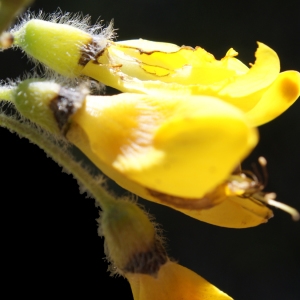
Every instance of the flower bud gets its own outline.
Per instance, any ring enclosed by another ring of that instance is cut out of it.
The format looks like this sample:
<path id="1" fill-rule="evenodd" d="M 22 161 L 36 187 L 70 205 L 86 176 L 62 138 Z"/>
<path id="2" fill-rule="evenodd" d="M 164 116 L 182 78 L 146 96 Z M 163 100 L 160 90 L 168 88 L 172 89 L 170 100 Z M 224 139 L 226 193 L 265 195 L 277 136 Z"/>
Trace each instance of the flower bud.
<path id="1" fill-rule="evenodd" d="M 34 79 L 30 79 L 22 82 L 15 87 L 9 90 L 4 88 L 1 92 L 2 99 L 10 100 L 14 103 L 18 111 L 26 118 L 54 134 L 63 134 L 68 129 L 70 116 L 81 106 L 85 96 L 83 92 L 62 88 L 60 85 L 50 81 L 43 81 Z"/>
<path id="2" fill-rule="evenodd" d="M 166 253 L 157 236 L 153 225 L 143 211 L 136 205 L 130 202 L 119 200 L 104 210 L 101 219 L 100 233 L 104 235 L 106 250 L 108 257 L 121 273 L 140 273 L 155 276 L 161 266 L 166 263 L 167 259 Z"/>
<path id="3" fill-rule="evenodd" d="M 32 19 L 20 27 L 17 31 L 13 31 L 14 45 L 20 47 L 25 53 L 64 76 L 73 78 L 79 76 L 83 67 L 90 59 L 91 52 L 95 55 L 94 51 L 100 51 L 105 44 L 105 39 L 100 37 L 96 39 L 89 33 L 70 25 L 43 21 L 45 20 Z"/>

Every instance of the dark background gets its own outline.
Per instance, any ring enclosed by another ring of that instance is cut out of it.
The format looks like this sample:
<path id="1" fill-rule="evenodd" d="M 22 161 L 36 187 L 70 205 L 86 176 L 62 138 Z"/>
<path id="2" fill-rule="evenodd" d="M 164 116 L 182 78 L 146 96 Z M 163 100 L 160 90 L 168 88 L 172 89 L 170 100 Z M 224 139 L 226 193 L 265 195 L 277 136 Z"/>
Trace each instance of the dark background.
<path id="1" fill-rule="evenodd" d="M 13 299 L 16 295 L 28 296 L 33 299 L 41 299 L 45 294 L 57 297 L 89 299 L 95 297 L 102 299 L 119 299 L 119 291 L 124 299 L 132 299 L 130 288 L 123 278 L 109 278 L 103 251 L 103 240 L 97 236 L 96 220 L 98 213 L 93 200 L 79 194 L 77 183 L 41 151 L 36 146 L 1 128 L 1 220 L 2 252 L 1 271 L 6 279 L 4 284 Z M 146 0 L 142 1 L 92 0 L 79 1 L 69 0 L 37 0 L 31 9 L 36 11 L 42 9 L 49 14 L 59 7 L 64 11 L 79 12 L 92 15 L 93 23 L 100 16 L 106 25 L 113 17 L 119 40 L 138 38 L 202 47 L 220 59 L 231 46 L 240 53 L 239 57 L 244 63 L 253 62 L 257 41 L 264 42 L 277 52 L 281 60 L 282 70 L 294 69 L 300 71 L 300 1 L 282 1 L 196 1 Z M 275 210 L 275 217 L 266 224 L 252 229 L 237 230 L 221 228 L 200 222 L 170 209 L 145 201 L 141 201 L 162 226 L 168 240 L 169 254 L 183 265 L 195 271 L 237 300 L 284 299 L 295 300 L 300 299 L 300 223 L 295 223 L 283 212 Z M 300 145 L 298 141 L 300 130 L 300 103 L 296 103 L 290 110 L 272 122 L 260 128 L 260 144 L 246 161 L 246 166 L 262 155 L 268 159 L 269 183 L 267 190 L 276 192 L 279 200 L 300 209 L 299 171 L 300 167 Z M 32 67 L 18 50 L 0 53 L 1 78 L 16 78 Z"/>

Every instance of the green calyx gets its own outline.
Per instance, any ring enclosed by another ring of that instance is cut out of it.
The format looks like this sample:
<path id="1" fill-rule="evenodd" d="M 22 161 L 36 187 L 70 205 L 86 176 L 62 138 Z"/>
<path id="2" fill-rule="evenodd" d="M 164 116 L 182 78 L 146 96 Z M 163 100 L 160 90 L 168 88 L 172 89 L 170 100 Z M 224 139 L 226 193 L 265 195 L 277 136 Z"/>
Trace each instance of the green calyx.
<path id="1" fill-rule="evenodd" d="M 18 46 L 27 54 L 62 75 L 72 78 L 79 76 L 82 69 L 82 61 L 84 60 L 82 56 L 86 56 L 86 51 L 93 40 L 93 38 L 90 34 L 72 26 L 65 24 L 54 23 L 36 19 L 33 19 L 24 24 L 20 29 L 13 33 L 14 41 L 14 45 Z"/>
<path id="2" fill-rule="evenodd" d="M 121 273 L 138 273 L 147 274 L 155 276 L 162 265 L 168 260 L 164 249 L 156 233 L 154 226 L 143 211 L 135 204 L 130 202 L 119 200 L 121 201 L 115 201 L 114 205 L 111 204 L 107 209 L 104 209 L 101 219 L 101 234 L 104 234 L 107 253 L 108 257 Z"/>
<path id="3" fill-rule="evenodd" d="M 63 88 L 60 85 L 50 81 L 43 81 L 34 79 L 30 79 L 22 82 L 15 87 L 3 87 L 0 91 L 0 99 L 12 102 L 21 115 L 55 135 L 64 135 L 68 128 L 72 116 L 81 106 L 85 98 L 85 93 L 80 91 L 76 91 Z"/>
<path id="4" fill-rule="evenodd" d="M 26 80 L 22 82 L 15 88 L 12 101 L 15 105 L 18 111 L 25 117 L 31 121 L 39 125 L 52 133 L 59 134 L 59 129 L 56 121 L 54 117 L 53 113 L 49 108 L 49 106 L 53 100 L 57 98 L 60 90 L 60 85 L 53 82 L 40 81 L 32 80 Z"/>

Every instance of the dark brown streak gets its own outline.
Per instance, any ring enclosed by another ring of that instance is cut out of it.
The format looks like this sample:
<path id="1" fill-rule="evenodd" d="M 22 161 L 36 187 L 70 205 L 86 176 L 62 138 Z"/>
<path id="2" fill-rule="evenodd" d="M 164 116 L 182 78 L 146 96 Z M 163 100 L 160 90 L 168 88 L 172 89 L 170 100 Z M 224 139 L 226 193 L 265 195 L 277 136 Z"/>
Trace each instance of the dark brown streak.
<path id="1" fill-rule="evenodd" d="M 100 57 L 103 53 L 105 49 L 105 48 L 100 47 L 99 43 L 94 39 L 92 39 L 92 40 L 89 44 L 85 45 L 81 48 L 81 55 L 78 62 L 79 65 L 84 66 L 89 62 L 92 61 L 96 61 L 98 57 Z"/>
<path id="2" fill-rule="evenodd" d="M 123 270 L 124 272 L 146 274 L 153 276 L 156 276 L 161 266 L 165 264 L 168 260 L 167 255 L 160 241 L 156 237 L 153 243 L 147 251 L 143 252 L 134 253 L 131 257 L 127 265 Z"/>
<path id="3" fill-rule="evenodd" d="M 65 135 L 68 130 L 69 122 L 70 117 L 75 113 L 78 107 L 73 104 L 78 103 L 79 103 L 83 101 L 85 95 L 84 95 L 77 91 L 71 91 L 64 88 L 61 88 L 59 93 L 58 94 L 55 98 L 51 100 L 49 106 L 52 111 L 55 118 L 57 122 L 57 124 L 62 133 Z"/>
<path id="4" fill-rule="evenodd" d="M 149 189 L 147 189 L 150 194 L 151 195 L 159 199 L 162 203 L 166 203 L 172 206 L 177 208 L 188 209 L 207 209 L 214 206 L 214 199 L 207 196 L 206 197 L 198 198 L 185 198 L 171 195 L 167 194 L 157 191 Z"/>

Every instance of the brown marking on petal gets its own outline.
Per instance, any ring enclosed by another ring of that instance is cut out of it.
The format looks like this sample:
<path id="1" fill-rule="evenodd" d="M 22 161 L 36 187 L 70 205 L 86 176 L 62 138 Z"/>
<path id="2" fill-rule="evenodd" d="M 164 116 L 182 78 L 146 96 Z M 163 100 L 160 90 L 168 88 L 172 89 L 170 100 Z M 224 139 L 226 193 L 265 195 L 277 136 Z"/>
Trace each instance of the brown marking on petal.
<path id="1" fill-rule="evenodd" d="M 140 54 L 151 55 L 154 53 L 175 53 L 179 51 L 180 49 L 178 51 L 172 52 L 168 52 L 157 50 L 153 50 L 149 51 L 143 50 L 143 49 L 132 46 L 124 45 L 120 44 L 119 46 L 118 44 L 118 47 L 127 48 L 127 49 L 131 49 L 139 51 Z"/>
<path id="2" fill-rule="evenodd" d="M 130 257 L 129 261 L 122 271 L 126 273 L 134 273 L 145 274 L 150 275 L 156 277 L 157 274 L 161 266 L 165 264 L 168 260 L 167 255 L 159 239 L 155 238 L 152 244 L 147 251 L 135 253 Z"/>
<path id="3" fill-rule="evenodd" d="M 163 203 L 170 205 L 177 208 L 186 209 L 198 210 L 203 209 L 207 209 L 212 207 L 216 204 L 215 202 L 218 198 L 212 194 L 208 194 L 201 198 L 185 198 L 167 194 L 157 191 L 151 189 L 147 189 L 150 194 L 151 195 L 157 198 Z"/>
<path id="4" fill-rule="evenodd" d="M 81 49 L 81 55 L 78 62 L 79 65 L 84 66 L 90 61 L 92 60 L 92 61 L 96 62 L 98 58 L 102 55 L 105 50 L 105 48 L 100 46 L 99 42 L 95 39 L 92 39 L 91 42 L 86 45 L 83 45 Z"/>
<path id="5" fill-rule="evenodd" d="M 101 57 L 104 53 L 105 52 L 105 48 L 101 49 L 95 56 L 95 61 L 97 61 L 99 57 Z"/>
<path id="6" fill-rule="evenodd" d="M 74 114 L 81 105 L 85 97 L 85 94 L 78 91 L 72 91 L 68 89 L 61 88 L 57 96 L 50 101 L 49 106 L 53 113 L 55 119 L 59 128 L 64 135 L 66 134 L 68 130 L 70 117 Z"/>
<path id="7" fill-rule="evenodd" d="M 117 46 L 120 47 L 136 50 L 139 51 L 140 54 L 151 55 L 154 53 L 162 53 L 167 54 L 172 53 L 176 53 L 184 49 L 185 50 L 189 50 L 194 51 L 198 48 L 202 48 L 198 46 L 196 48 L 190 47 L 192 46 L 187 46 L 183 45 L 176 51 L 169 52 L 158 50 L 152 50 L 150 51 L 144 50 L 140 48 L 132 46 L 124 45 L 121 44 Z"/>
<path id="8" fill-rule="evenodd" d="M 156 52 L 161 53 L 166 53 L 168 52 L 158 51 L 160 50 L 146 51 L 139 48 L 134 48 L 139 51 L 140 54 L 151 55 L 154 53 L 158 53 Z"/>
<path id="9" fill-rule="evenodd" d="M 122 45 L 118 45 L 119 47 L 131 49 L 139 51 L 140 54 L 143 54 L 150 55 L 156 52 L 161 52 L 163 51 L 156 50 L 148 51 L 143 50 L 140 48 L 139 48 L 132 46 L 124 45 L 120 44 Z M 167 53 L 165 52 L 163 52 L 163 53 Z"/>
<path id="10" fill-rule="evenodd" d="M 135 49 L 139 51 L 141 55 L 142 54 L 151 55 L 154 53 L 166 53 L 164 54 L 171 53 L 176 53 L 182 50 L 183 49 L 188 50 L 195 51 L 195 48 L 194 48 L 190 46 L 188 46 L 182 45 L 177 51 L 171 52 L 167 52 L 159 50 L 146 51 L 139 48 L 134 48 Z M 129 48 L 133 48 L 134 47 L 127 47 Z"/>

